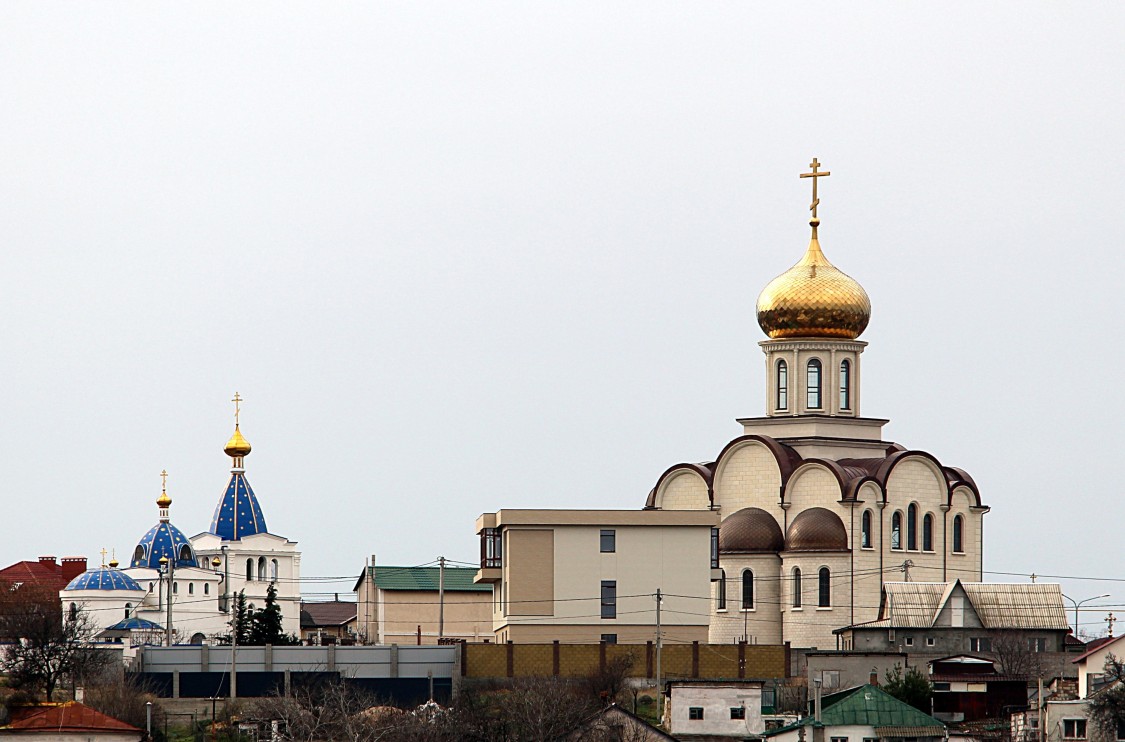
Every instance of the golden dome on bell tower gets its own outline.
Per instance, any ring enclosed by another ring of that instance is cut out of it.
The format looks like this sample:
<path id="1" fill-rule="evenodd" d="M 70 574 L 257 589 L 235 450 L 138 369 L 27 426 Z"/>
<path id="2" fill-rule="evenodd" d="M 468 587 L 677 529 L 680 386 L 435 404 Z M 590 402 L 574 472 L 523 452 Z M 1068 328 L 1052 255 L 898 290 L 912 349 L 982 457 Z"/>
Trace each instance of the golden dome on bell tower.
<path id="1" fill-rule="evenodd" d="M 240 458 L 248 455 L 251 451 L 251 447 L 249 443 L 241 433 L 239 427 L 240 404 L 243 399 L 237 391 L 231 401 L 235 403 L 236 408 L 235 415 L 236 424 L 234 433 L 224 446 L 224 452 L 233 458 Z"/>
<path id="2" fill-rule="evenodd" d="M 868 295 L 858 282 L 832 265 L 821 250 L 818 238 L 819 219 L 817 215 L 817 178 L 831 174 L 818 171 L 819 163 L 814 157 L 811 172 L 800 176 L 813 178 L 813 194 L 811 227 L 812 235 L 807 251 L 799 262 L 767 284 L 759 296 L 757 304 L 757 319 L 762 330 L 772 339 L 808 337 L 855 339 L 865 330 L 870 319 L 871 306 Z"/>

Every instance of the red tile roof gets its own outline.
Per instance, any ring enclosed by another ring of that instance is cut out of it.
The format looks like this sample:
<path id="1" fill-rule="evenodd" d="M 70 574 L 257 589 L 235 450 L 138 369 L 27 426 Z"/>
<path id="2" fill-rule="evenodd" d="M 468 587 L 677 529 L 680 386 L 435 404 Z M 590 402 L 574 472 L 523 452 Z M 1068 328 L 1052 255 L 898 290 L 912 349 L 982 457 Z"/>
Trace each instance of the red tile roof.
<path id="1" fill-rule="evenodd" d="M 1084 652 L 1072 661 L 1072 663 L 1078 663 L 1082 661 L 1102 647 L 1123 637 L 1120 636 L 1116 637 L 1109 637 L 1103 637 L 1093 640 L 1086 644 L 1086 648 Z"/>
<path id="2" fill-rule="evenodd" d="M 11 710 L 11 722 L 2 729 L 27 731 L 46 730 L 61 732 L 134 732 L 140 734 L 141 730 L 80 703 L 72 701 L 64 703 L 41 704 L 29 706 L 14 706 Z"/>

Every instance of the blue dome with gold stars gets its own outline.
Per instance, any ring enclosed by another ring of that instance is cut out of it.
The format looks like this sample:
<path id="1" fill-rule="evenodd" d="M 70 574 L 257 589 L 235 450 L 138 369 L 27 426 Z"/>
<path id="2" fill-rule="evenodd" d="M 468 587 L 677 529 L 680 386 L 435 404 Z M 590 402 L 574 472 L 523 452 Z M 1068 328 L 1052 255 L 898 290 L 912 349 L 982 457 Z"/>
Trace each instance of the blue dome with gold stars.
<path id="1" fill-rule="evenodd" d="M 175 567 L 197 567 L 197 558 L 193 548 L 188 540 L 180 530 L 170 523 L 169 511 L 172 500 L 166 492 L 166 488 L 162 487 L 162 493 L 156 502 L 159 508 L 159 522 L 142 537 L 134 551 L 130 567 L 143 567 L 159 570 L 161 566 L 160 560 L 165 557 L 169 565 Z M 168 472 L 162 471 L 161 475 L 165 480 Z"/>
<path id="2" fill-rule="evenodd" d="M 143 591 L 142 587 L 131 577 L 120 570 L 103 566 L 99 568 L 88 570 L 77 576 L 66 586 L 65 590 L 120 590 Z"/>
<path id="3" fill-rule="evenodd" d="M 268 531 L 262 510 L 248 481 L 243 472 L 233 472 L 229 484 L 215 511 L 210 531 L 225 541 L 237 541 L 244 537 Z"/>
<path id="4" fill-rule="evenodd" d="M 210 532 L 225 541 L 236 541 L 248 536 L 269 532 L 260 506 L 244 472 L 244 457 L 250 454 L 251 446 L 241 433 L 238 424 L 238 404 L 243 400 L 236 392 L 234 401 L 236 405 L 236 424 L 234 434 L 223 449 L 232 459 L 232 474 L 226 490 L 215 510 Z"/>
<path id="5" fill-rule="evenodd" d="M 179 529 L 166 520 L 162 520 L 148 531 L 141 539 L 134 551 L 130 567 L 145 567 L 159 570 L 161 566 L 160 561 L 163 556 L 177 568 L 198 566 L 195 552 L 189 541 Z"/>

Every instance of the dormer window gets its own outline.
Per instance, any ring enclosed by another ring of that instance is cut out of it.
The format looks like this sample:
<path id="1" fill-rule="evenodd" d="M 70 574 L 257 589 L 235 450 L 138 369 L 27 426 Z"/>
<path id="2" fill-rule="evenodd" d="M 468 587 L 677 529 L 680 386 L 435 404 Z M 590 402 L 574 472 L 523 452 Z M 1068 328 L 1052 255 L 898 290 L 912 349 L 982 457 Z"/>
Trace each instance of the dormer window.
<path id="1" fill-rule="evenodd" d="M 787 363 L 783 360 L 779 360 L 777 364 L 777 380 L 776 407 L 779 411 L 788 409 L 788 372 Z"/>
<path id="2" fill-rule="evenodd" d="M 810 409 L 817 409 L 821 408 L 821 376 L 822 369 L 821 362 L 817 359 L 811 359 L 807 365 L 807 402 L 806 406 Z"/>

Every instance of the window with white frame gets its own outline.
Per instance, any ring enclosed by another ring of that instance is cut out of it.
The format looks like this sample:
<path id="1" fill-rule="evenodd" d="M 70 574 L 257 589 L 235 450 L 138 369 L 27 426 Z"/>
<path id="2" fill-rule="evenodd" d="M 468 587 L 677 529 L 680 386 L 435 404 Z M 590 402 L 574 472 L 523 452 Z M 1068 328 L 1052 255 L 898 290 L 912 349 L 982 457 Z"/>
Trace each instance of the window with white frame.
<path id="1" fill-rule="evenodd" d="M 1064 739 L 1086 739 L 1087 735 L 1087 719 L 1063 719 L 1062 723 L 1063 727 L 1063 735 Z"/>

